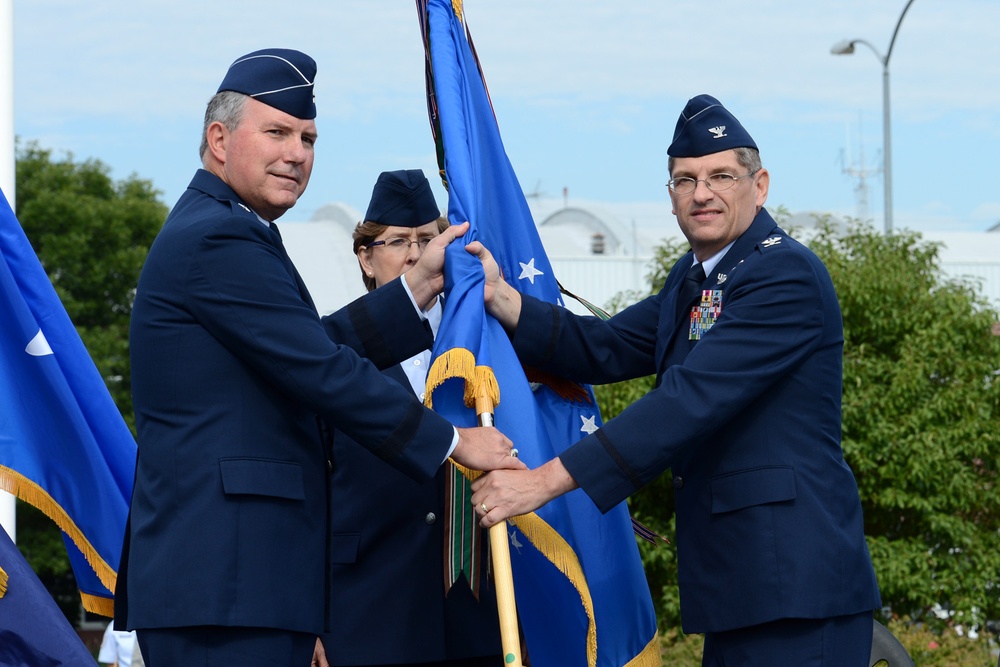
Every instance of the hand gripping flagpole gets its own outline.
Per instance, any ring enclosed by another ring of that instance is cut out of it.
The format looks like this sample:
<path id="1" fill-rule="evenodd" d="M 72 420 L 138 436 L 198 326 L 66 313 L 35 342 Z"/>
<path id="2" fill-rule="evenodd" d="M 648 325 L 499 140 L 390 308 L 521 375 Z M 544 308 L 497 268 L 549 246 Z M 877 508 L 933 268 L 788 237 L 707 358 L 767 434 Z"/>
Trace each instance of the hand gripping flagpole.
<path id="1" fill-rule="evenodd" d="M 490 545 L 495 584 L 504 663 L 510 667 L 522 667 L 522 661 L 510 555 L 506 521 L 502 520 L 489 529 Z M 494 423 L 494 405 L 485 388 L 481 386 L 477 392 L 476 401 L 476 410 L 480 427 L 492 427 Z"/>

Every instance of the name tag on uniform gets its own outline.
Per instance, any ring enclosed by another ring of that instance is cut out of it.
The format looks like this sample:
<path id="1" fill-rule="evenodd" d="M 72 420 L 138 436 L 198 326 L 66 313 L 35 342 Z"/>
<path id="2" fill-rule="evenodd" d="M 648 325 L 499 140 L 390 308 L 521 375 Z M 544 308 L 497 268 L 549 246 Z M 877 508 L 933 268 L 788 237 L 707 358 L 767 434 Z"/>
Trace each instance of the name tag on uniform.
<path id="1" fill-rule="evenodd" d="M 689 332 L 689 340 L 700 340 L 705 333 L 713 326 L 721 312 L 722 302 L 722 290 L 718 289 L 702 290 L 701 300 L 691 309 Z"/>

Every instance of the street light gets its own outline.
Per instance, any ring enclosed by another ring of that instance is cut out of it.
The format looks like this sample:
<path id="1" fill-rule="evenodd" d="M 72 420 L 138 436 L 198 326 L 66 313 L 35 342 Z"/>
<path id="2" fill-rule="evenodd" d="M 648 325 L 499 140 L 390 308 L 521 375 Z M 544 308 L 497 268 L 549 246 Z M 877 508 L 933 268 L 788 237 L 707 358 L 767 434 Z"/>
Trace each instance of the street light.
<path id="1" fill-rule="evenodd" d="M 869 42 L 863 39 L 843 40 L 833 45 L 830 52 L 834 55 L 848 55 L 854 53 L 856 44 L 862 44 L 870 48 L 882 64 L 883 68 L 883 143 L 884 201 L 884 225 L 886 234 L 892 232 L 892 194 L 891 149 L 889 75 L 889 62 L 893 48 L 900 26 L 907 11 L 914 0 L 908 0 L 898 20 L 889 45 L 888 50 L 884 56 Z"/>

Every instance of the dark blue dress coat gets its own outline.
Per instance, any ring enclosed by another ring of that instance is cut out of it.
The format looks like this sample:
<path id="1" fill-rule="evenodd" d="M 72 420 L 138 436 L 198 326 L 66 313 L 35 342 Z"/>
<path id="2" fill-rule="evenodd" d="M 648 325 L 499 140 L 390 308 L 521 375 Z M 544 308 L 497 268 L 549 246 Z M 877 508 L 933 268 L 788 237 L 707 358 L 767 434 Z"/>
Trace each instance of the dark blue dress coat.
<path id="1" fill-rule="evenodd" d="M 434 480 L 419 482 L 404 475 L 340 432 L 334 437 L 333 478 L 331 489 L 331 608 L 343 611 L 322 639 L 332 665 L 355 665 L 420 663 L 495 655 L 499 666 L 502 652 L 493 578 L 483 576 L 478 602 L 463 576 L 444 597 L 444 521 L 448 511 L 445 491 L 446 467 L 442 466 Z M 411 384 L 398 364 L 384 372 L 409 390 Z M 487 533 L 481 530 L 480 562 L 485 574 L 489 560 Z"/>
<path id="2" fill-rule="evenodd" d="M 365 445 L 379 457 L 415 480 L 430 480 L 443 462 L 454 434 L 450 423 L 422 406 L 409 391 L 384 376 L 372 362 L 387 368 L 430 346 L 432 337 L 397 280 L 321 321 L 273 226 L 261 222 L 220 178 L 199 169 L 153 244 L 138 282 L 130 336 L 133 394 L 139 449 L 129 526 L 118 578 L 116 617 L 130 629 L 211 625 L 277 628 L 318 634 L 351 610 L 328 609 L 329 520 L 328 516 L 329 424 Z"/>
<path id="3" fill-rule="evenodd" d="M 656 387 L 599 430 L 567 449 L 560 460 L 598 507 L 606 511 L 670 468 L 675 492 L 680 597 L 684 632 L 719 632 L 783 618 L 824 618 L 859 613 L 880 607 L 879 592 L 865 540 L 857 482 L 843 458 L 840 442 L 843 334 L 839 303 L 827 270 L 810 250 L 789 237 L 763 209 L 706 279 L 702 288 L 721 290 L 721 314 L 700 340 L 689 341 L 687 319 L 677 314 L 676 295 L 693 258 L 690 252 L 673 267 L 662 290 L 602 323 L 526 297 L 513 342 L 523 362 L 584 382 L 600 384 L 656 374 Z"/>

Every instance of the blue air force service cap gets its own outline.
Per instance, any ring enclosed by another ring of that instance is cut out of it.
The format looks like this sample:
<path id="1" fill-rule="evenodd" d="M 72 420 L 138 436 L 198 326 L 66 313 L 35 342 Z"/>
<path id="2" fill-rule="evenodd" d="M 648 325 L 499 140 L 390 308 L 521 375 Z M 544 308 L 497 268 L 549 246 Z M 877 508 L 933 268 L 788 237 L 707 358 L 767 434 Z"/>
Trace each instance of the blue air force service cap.
<path id="1" fill-rule="evenodd" d="M 365 220 L 389 226 L 410 227 L 418 227 L 436 220 L 441 214 L 428 181 L 420 169 L 381 172 L 377 179 L 366 215 Z"/>
<path id="2" fill-rule="evenodd" d="M 735 148 L 746 147 L 757 149 L 755 142 L 736 118 L 714 97 L 704 94 L 690 99 L 681 113 L 676 126 L 672 142 L 667 151 L 670 157 L 699 157 Z"/>
<path id="3" fill-rule="evenodd" d="M 217 92 L 232 91 L 244 94 L 300 119 L 309 120 L 317 117 L 313 90 L 317 67 L 315 61 L 309 56 L 296 50 L 272 48 L 252 52 L 236 60 L 229 68 Z"/>

